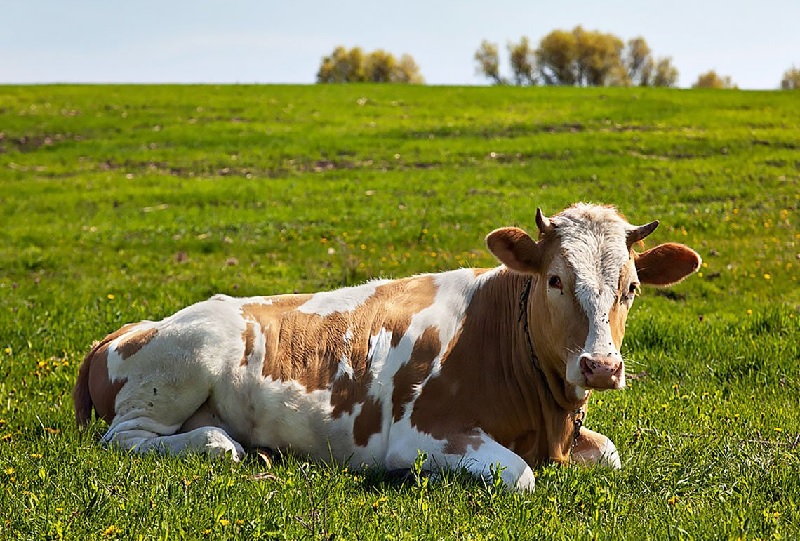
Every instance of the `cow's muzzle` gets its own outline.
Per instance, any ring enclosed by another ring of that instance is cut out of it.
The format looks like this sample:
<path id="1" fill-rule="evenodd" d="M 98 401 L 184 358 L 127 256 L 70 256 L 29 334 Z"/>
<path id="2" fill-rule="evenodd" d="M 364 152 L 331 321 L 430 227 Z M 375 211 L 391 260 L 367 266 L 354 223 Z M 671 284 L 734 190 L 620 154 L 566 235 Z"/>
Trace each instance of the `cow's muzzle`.
<path id="1" fill-rule="evenodd" d="M 624 387 L 624 364 L 621 358 L 617 355 L 582 354 L 580 358 L 580 369 L 586 383 L 586 387 L 596 389 L 618 389 Z"/>

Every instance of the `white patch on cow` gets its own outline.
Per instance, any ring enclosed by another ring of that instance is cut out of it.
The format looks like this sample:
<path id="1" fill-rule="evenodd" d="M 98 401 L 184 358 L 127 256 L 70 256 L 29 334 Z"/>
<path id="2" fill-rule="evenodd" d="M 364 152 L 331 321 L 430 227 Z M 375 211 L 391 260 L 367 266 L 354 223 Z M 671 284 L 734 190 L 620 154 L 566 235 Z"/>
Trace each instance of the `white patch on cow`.
<path id="1" fill-rule="evenodd" d="M 339 361 L 337 367 L 337 372 L 335 376 L 336 379 L 346 376 L 352 380 L 354 374 L 353 369 L 347 357 L 344 354 Z"/>
<path id="2" fill-rule="evenodd" d="M 348 346 L 354 337 L 354 334 L 352 329 L 353 328 L 349 327 L 348 328 L 343 336 L 343 343 Z"/>
<path id="3" fill-rule="evenodd" d="M 380 285 L 386 284 L 389 280 L 373 280 L 364 284 L 332 291 L 322 292 L 313 294 L 309 300 L 296 309 L 300 312 L 308 314 L 314 314 L 324 317 L 328 316 L 334 313 L 349 312 L 353 311 L 369 299 Z"/>

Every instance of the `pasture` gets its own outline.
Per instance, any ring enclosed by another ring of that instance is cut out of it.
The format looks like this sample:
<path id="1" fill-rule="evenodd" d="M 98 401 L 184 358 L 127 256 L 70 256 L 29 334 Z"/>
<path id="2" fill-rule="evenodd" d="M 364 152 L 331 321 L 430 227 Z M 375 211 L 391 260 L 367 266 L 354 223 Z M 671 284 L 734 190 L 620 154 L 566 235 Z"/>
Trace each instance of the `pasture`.
<path id="1" fill-rule="evenodd" d="M 797 93 L 645 89 L 348 86 L 0 86 L 0 539 L 351 539 L 698 538 L 792 539 L 800 536 L 800 139 L 800 100 Z M 684 242 L 704 256 L 702 271 L 669 290 L 645 289 L 632 309 L 623 350 L 631 378 L 625 391 L 593 394 L 586 426 L 609 436 L 620 450 L 621 472 L 550 466 L 537 471 L 537 491 L 520 496 L 455 472 L 435 480 L 415 472 L 401 480 L 380 471 L 351 472 L 340 465 L 307 464 L 302 457 L 249 457 L 240 464 L 201 457 L 139 456 L 100 448 L 101 421 L 81 433 L 75 428 L 70 394 L 79 364 L 93 342 L 127 322 L 160 318 L 213 294 L 249 295 L 318 291 L 367 280 L 463 267 L 496 265 L 482 238 L 495 227 L 514 224 L 533 232 L 536 206 L 551 214 L 578 200 L 616 204 L 632 223 L 662 222 L 646 243 Z"/>

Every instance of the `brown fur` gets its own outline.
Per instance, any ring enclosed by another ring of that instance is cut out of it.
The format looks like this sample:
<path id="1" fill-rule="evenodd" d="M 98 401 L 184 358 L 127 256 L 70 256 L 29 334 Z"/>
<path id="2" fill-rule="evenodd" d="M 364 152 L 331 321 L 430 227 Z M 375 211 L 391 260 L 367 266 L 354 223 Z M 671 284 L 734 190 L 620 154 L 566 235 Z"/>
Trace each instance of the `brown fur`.
<path id="1" fill-rule="evenodd" d="M 144 330 L 129 334 L 116 346 L 116 350 L 122 358 L 124 360 L 125 360 L 136 354 L 139 350 L 145 346 L 156 336 L 158 331 L 155 327 L 150 329 Z"/>
<path id="2" fill-rule="evenodd" d="M 415 386 L 421 383 L 429 374 L 434 360 L 441 348 L 438 329 L 434 327 L 428 327 L 415 343 L 409 361 L 396 372 L 393 379 L 392 412 L 393 419 L 397 421 L 404 415 L 405 405 L 413 399 Z"/>
<path id="3" fill-rule="evenodd" d="M 354 441 L 357 445 L 366 446 L 370 436 L 380 432 L 382 420 L 382 410 L 381 403 L 370 397 L 363 403 L 361 411 L 354 421 L 353 432 Z"/>
<path id="4" fill-rule="evenodd" d="M 112 384 L 108 381 L 107 362 L 107 349 L 109 343 L 133 329 L 140 324 L 127 324 L 115 332 L 108 335 L 101 341 L 95 343 L 90 351 L 85 357 L 80 367 L 75 386 L 72 393 L 75 410 L 76 423 L 80 426 L 86 426 L 90 422 L 93 406 L 98 417 L 104 418 L 108 423 L 113 419 L 115 399 L 124 382 L 116 382 Z"/>
<path id="5" fill-rule="evenodd" d="M 640 282 L 660 286 L 667 286 L 678 282 L 688 275 L 694 272 L 699 268 L 701 261 L 699 257 L 695 252 L 683 245 L 674 243 L 665 243 L 635 256 L 635 263 Z"/>
<path id="6" fill-rule="evenodd" d="M 255 327 L 254 323 L 249 321 L 246 325 L 245 331 L 243 332 L 242 339 L 244 343 L 244 351 L 242 359 L 240 362 L 240 366 L 247 366 L 249 358 L 252 354 L 254 349 L 255 335 Z"/>

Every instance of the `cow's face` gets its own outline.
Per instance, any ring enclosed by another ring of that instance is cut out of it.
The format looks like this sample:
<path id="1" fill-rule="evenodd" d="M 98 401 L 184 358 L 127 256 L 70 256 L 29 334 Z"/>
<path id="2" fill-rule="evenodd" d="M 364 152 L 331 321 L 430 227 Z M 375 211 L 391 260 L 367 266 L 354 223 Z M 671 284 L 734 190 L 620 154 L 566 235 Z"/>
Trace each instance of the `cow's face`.
<path id="1" fill-rule="evenodd" d="M 487 238 L 488 247 L 510 269 L 535 276 L 529 311 L 531 337 L 542 359 L 555 360 L 565 380 L 575 388 L 577 397 L 582 398 L 585 389 L 617 389 L 625 386 L 625 366 L 620 352 L 628 312 L 641 284 L 669 285 L 696 271 L 701 260 L 694 251 L 682 245 L 666 244 L 638 255 L 631 247 L 654 230 L 658 221 L 639 227 L 629 225 L 613 208 L 578 204 L 549 219 L 537 211 L 536 223 L 540 231 L 538 243 L 518 228 L 505 228 L 494 231 Z"/>

